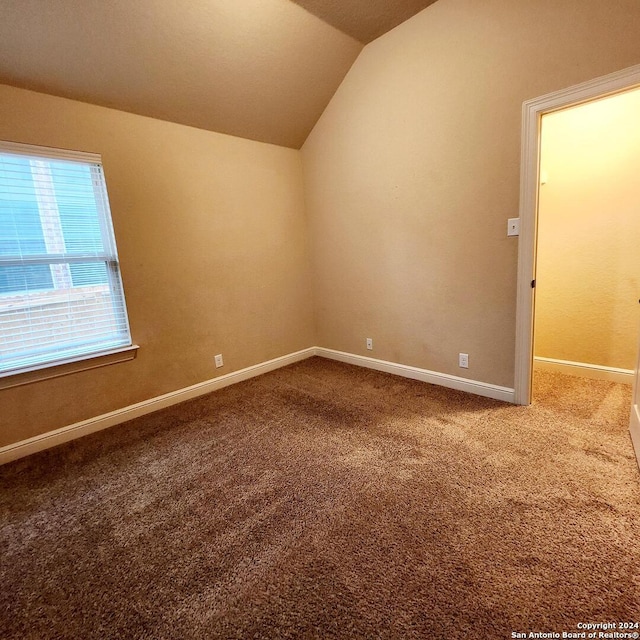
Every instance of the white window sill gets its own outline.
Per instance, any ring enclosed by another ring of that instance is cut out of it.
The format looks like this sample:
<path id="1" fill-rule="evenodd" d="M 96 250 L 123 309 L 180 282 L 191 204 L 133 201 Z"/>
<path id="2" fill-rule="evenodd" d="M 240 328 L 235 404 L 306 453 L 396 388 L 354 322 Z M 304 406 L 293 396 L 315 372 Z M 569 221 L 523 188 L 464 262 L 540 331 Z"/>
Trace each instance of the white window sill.
<path id="1" fill-rule="evenodd" d="M 135 359 L 139 345 L 133 345 L 126 347 L 65 361 L 51 363 L 15 372 L 7 372 L 0 374 L 0 390 L 67 375 L 78 372 L 110 365 Z"/>

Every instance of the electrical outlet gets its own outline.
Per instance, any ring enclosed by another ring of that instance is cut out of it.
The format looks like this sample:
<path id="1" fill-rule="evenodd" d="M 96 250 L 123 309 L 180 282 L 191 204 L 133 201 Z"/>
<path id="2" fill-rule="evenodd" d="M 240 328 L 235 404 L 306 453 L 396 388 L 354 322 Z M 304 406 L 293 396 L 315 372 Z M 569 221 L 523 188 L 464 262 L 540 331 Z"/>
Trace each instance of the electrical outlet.
<path id="1" fill-rule="evenodd" d="M 507 236 L 519 236 L 520 230 L 520 218 L 509 218 L 508 221 L 508 225 Z"/>
<path id="2" fill-rule="evenodd" d="M 465 353 L 459 353 L 459 367 L 462 368 L 468 368 L 469 366 L 469 355 Z"/>
<path id="3" fill-rule="evenodd" d="M 367 350 L 372 350 L 373 348 L 373 339 L 371 338 L 367 338 L 366 341 L 366 346 Z"/>
<path id="4" fill-rule="evenodd" d="M 219 354 L 215 356 L 215 364 L 216 368 L 219 368 L 223 366 L 223 358 L 222 354 Z"/>

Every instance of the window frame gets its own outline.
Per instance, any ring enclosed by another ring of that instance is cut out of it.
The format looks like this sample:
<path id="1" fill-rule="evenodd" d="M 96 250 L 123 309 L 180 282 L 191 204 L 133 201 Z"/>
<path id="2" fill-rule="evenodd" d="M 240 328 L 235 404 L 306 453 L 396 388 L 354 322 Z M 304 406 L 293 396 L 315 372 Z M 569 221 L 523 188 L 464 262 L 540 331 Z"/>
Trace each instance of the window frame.
<path id="1" fill-rule="evenodd" d="M 66 264 L 104 264 L 106 269 L 108 289 L 122 315 L 122 335 L 126 335 L 129 342 L 103 348 L 94 342 L 86 351 L 38 362 L 0 371 L 0 389 L 11 387 L 128 360 L 135 359 L 138 347 L 132 340 L 128 314 L 118 255 L 111 211 L 108 198 L 106 181 L 101 156 L 95 153 L 55 148 L 0 140 L 0 152 L 19 156 L 52 161 L 67 161 L 80 163 L 88 167 L 91 172 L 95 202 L 98 209 L 98 218 L 103 250 L 84 253 L 73 251 L 73 255 L 61 253 L 44 253 L 21 256 L 0 256 L 0 267 Z M 82 285 L 72 285 L 71 290 L 75 288 L 81 289 Z M 50 351 L 55 354 L 55 342 Z M 35 295 L 26 290 L 24 295 Z M 82 349 L 79 343 L 76 349 Z"/>

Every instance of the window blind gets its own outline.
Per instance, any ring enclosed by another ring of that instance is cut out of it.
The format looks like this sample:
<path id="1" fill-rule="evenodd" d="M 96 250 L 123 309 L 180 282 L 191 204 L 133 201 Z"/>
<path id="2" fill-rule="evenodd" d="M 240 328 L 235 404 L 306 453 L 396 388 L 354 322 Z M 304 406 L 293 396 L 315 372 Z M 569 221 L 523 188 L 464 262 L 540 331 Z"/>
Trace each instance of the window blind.
<path id="1" fill-rule="evenodd" d="M 96 355 L 131 345 L 131 341 L 115 241 L 101 159 L 97 155 L 9 143 L 0 143 L 0 376 Z"/>

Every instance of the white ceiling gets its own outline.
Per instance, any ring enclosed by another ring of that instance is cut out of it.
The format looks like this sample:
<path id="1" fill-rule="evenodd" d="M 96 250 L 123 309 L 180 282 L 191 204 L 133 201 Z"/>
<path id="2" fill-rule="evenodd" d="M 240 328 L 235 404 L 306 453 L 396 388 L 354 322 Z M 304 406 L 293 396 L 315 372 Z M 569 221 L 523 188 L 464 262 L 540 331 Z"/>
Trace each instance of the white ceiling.
<path id="1" fill-rule="evenodd" d="M 299 149 L 367 40 L 391 28 L 434 0 L 405 0 L 394 3 L 377 0 L 281 0 L 107 0 L 1 0 L 0 5 L 0 82 L 219 132 Z"/>

